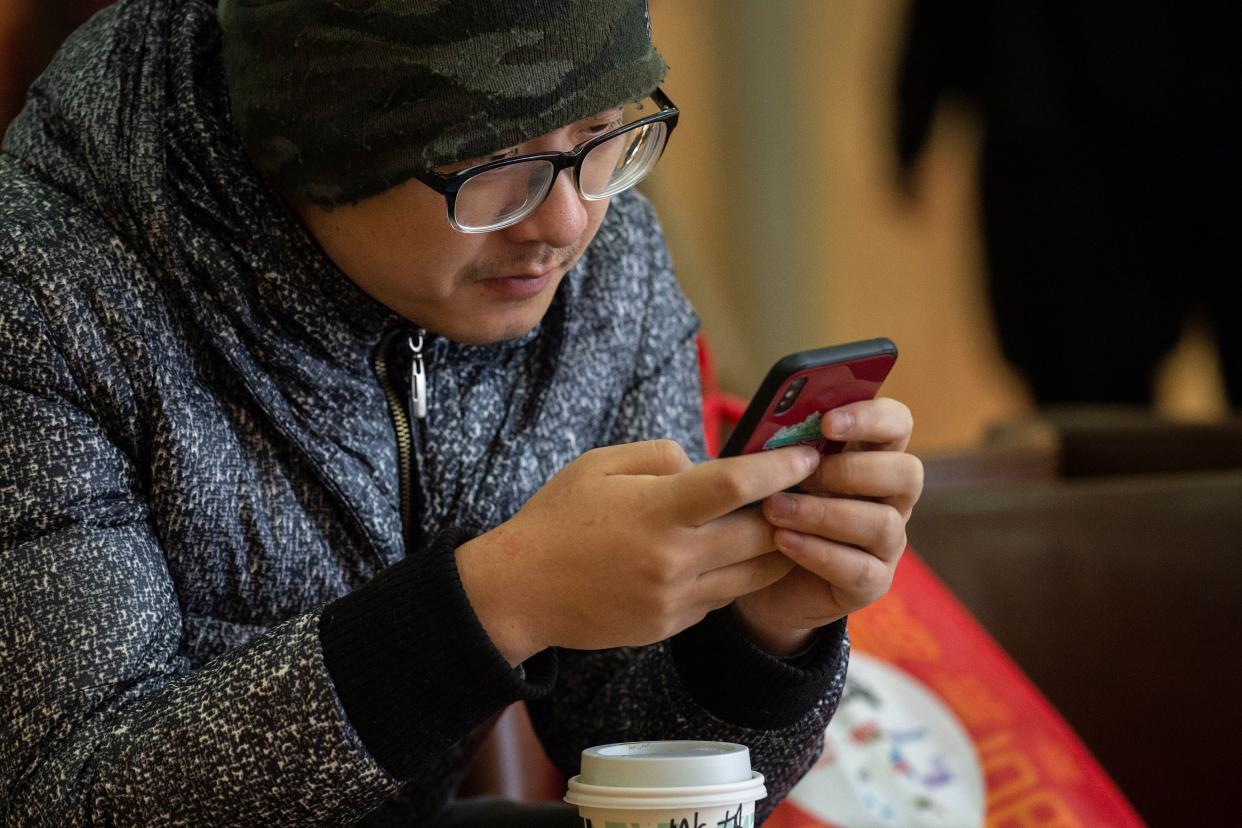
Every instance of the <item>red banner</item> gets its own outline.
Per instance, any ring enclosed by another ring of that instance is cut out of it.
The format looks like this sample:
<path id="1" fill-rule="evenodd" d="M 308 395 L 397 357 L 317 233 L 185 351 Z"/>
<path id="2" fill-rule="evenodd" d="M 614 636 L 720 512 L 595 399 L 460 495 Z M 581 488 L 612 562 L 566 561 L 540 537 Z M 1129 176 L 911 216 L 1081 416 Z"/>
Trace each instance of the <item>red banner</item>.
<path id="1" fill-rule="evenodd" d="M 1120 828 L 1143 824 L 1114 783 L 1051 705 L 917 556 L 907 549 L 889 595 L 849 620 L 855 651 L 864 654 L 850 674 L 863 673 L 882 690 L 869 689 L 869 684 L 848 687 L 842 710 L 882 710 L 878 695 L 901 696 L 901 685 L 921 688 L 907 700 L 926 699 L 915 713 L 905 712 L 907 723 L 924 722 L 927 726 L 896 728 L 890 712 L 886 732 L 880 712 L 874 721 L 857 718 L 830 726 L 825 757 L 765 824 L 770 828 L 853 828 L 857 825 L 952 825 L 966 810 L 973 792 L 976 802 L 968 823 L 997 828 L 1059 827 Z M 937 754 L 934 741 L 952 737 L 954 731 L 963 734 L 955 756 L 951 745 Z M 866 760 L 864 750 L 883 741 L 883 751 Z M 957 791 L 934 786 L 956 775 Z M 847 750 L 865 759 L 849 764 L 841 754 Z M 876 755 L 890 766 L 876 774 Z M 861 707 L 849 694 L 870 696 Z M 843 813 L 853 814 L 842 824 L 830 820 Z M 924 808 L 916 823 L 910 808 Z M 917 790 L 928 790 L 927 796 L 910 797 Z M 899 699 L 887 709 L 903 706 Z M 936 719 L 946 720 L 937 730 Z"/>

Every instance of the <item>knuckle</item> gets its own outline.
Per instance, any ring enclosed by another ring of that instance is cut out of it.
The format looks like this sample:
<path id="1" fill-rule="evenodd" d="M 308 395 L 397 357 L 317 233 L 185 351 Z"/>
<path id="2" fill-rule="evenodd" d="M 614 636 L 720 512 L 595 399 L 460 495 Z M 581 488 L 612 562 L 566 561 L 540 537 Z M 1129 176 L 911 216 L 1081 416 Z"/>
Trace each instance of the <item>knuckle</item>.
<path id="1" fill-rule="evenodd" d="M 905 404 L 896 400 L 891 401 L 895 407 L 902 424 L 906 433 L 910 433 L 913 428 L 913 415 L 911 409 Z"/>
<path id="2" fill-rule="evenodd" d="M 666 595 L 663 589 L 654 587 L 648 584 L 644 586 L 633 607 L 639 617 L 644 617 L 656 623 L 664 619 L 673 602 Z"/>
<path id="3" fill-rule="evenodd" d="M 606 455 L 605 447 L 596 447 L 583 452 L 580 456 L 573 461 L 573 464 L 588 465 L 594 464 L 600 462 Z"/>
<path id="4" fill-rule="evenodd" d="M 745 475 L 739 470 L 732 468 L 726 468 L 715 479 L 716 494 L 724 500 L 733 501 L 744 499 L 747 491 Z"/>
<path id="5" fill-rule="evenodd" d="M 877 417 L 877 410 L 882 404 L 882 400 L 865 400 L 845 408 L 853 417 L 853 431 L 856 433 L 869 430 L 873 427 Z"/>
<path id="6" fill-rule="evenodd" d="M 883 406 L 890 414 L 899 415 L 904 417 L 908 417 L 910 413 L 908 406 L 898 400 L 891 397 L 878 397 L 876 400 L 877 405 Z"/>
<path id="7" fill-rule="evenodd" d="M 683 611 L 682 603 L 675 592 L 669 588 L 653 592 L 651 599 L 651 609 L 654 618 L 661 619 L 663 623 L 671 623 L 674 618 Z"/>
<path id="8" fill-rule="evenodd" d="M 843 511 L 841 501 L 835 498 L 810 495 L 805 497 L 806 501 L 813 503 L 815 518 L 818 523 L 825 526 L 834 526 L 839 524 L 848 516 Z"/>
<path id="9" fill-rule="evenodd" d="M 808 462 L 807 453 L 800 451 L 791 451 L 785 453 L 785 468 L 783 471 L 787 472 L 789 478 L 795 480 L 802 480 L 809 476 L 815 469 L 819 465 L 818 460 L 813 467 Z"/>
<path id="10" fill-rule="evenodd" d="M 861 452 L 848 452 L 837 455 L 834 472 L 835 482 L 844 493 L 854 493 L 858 487 L 859 479 L 861 475 L 861 461 L 866 455 Z"/>
<path id="11" fill-rule="evenodd" d="M 671 439 L 659 439 L 651 442 L 652 451 L 656 458 L 661 464 L 671 466 L 684 466 L 690 462 L 683 448 L 675 441 Z"/>
<path id="12" fill-rule="evenodd" d="M 827 498 L 805 494 L 785 495 L 791 498 L 793 507 L 788 519 L 794 524 L 791 528 L 816 531 L 821 530 L 832 521 L 833 512 Z"/>
<path id="13" fill-rule="evenodd" d="M 881 513 L 880 530 L 880 537 L 885 548 L 890 549 L 904 546 L 905 530 L 905 521 L 896 508 L 889 506 L 884 506 Z"/>
<path id="14" fill-rule="evenodd" d="M 851 590 L 858 594 L 869 595 L 884 589 L 884 584 L 887 577 L 887 570 L 881 561 L 871 556 L 866 556 L 859 562 Z"/>
<path id="15" fill-rule="evenodd" d="M 677 579 L 674 562 L 666 554 L 655 554 L 649 558 L 643 572 L 644 579 L 652 589 L 653 596 L 661 595 L 663 590 L 675 583 Z"/>
<path id="16" fill-rule="evenodd" d="M 881 565 L 879 573 L 873 594 L 873 600 L 883 597 L 890 590 L 894 576 L 894 568 L 886 565 Z"/>
<path id="17" fill-rule="evenodd" d="M 904 454 L 903 457 L 908 458 L 904 461 L 908 464 L 908 472 L 910 479 L 912 493 L 916 499 L 921 493 L 923 489 L 925 476 L 925 471 L 923 463 L 917 456 L 910 454 Z"/>

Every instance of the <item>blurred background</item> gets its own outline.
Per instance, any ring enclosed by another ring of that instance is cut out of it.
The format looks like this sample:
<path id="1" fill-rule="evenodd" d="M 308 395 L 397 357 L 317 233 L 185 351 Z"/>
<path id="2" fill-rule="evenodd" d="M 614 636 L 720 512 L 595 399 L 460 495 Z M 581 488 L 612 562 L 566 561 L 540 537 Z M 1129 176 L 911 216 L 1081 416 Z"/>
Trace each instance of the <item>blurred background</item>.
<path id="1" fill-rule="evenodd" d="M 930 117 L 923 152 L 903 171 L 898 147 L 899 80 L 911 6 L 896 0 L 788 0 L 784 2 L 652 0 L 655 41 L 672 67 L 665 88 L 686 114 L 648 189 L 660 208 L 685 288 L 702 316 L 726 386 L 748 393 L 774 359 L 792 350 L 883 334 L 895 340 L 903 356 L 885 391 L 917 411 L 916 450 L 934 452 L 972 445 L 996 422 L 1016 419 L 1033 412 L 1032 393 L 1000 353 L 987 293 L 979 213 L 980 101 L 949 84 Z M 1155 409 L 1178 419 L 1210 419 L 1224 414 L 1226 405 L 1212 334 L 1189 318 L 1182 335 L 1157 364 L 1153 382 Z M 935 73 L 937 60 L 965 60 L 960 53 L 990 22 L 982 7 L 972 20 L 959 2 L 942 4 L 945 18 L 924 25 L 917 48 L 934 53 L 914 70 Z M 1031 48 L 1035 59 L 1058 60 L 1055 42 Z M 1149 173 L 1156 158 L 1128 172 L 1136 179 Z"/>
<path id="2" fill-rule="evenodd" d="M 1067 717 L 1143 814 L 1155 824 L 1214 823 L 1237 808 L 1228 793 L 1238 767 L 1231 744 L 1242 731 L 1239 630 L 1242 622 L 1242 431 L 1230 410 L 1240 397 L 1235 196 L 1239 190 L 1238 12 L 1230 5 L 1082 4 L 893 0 L 650 0 L 655 41 L 672 68 L 664 88 L 684 112 L 667 154 L 644 190 L 657 203 L 683 286 L 701 315 L 725 389 L 747 397 L 775 359 L 791 351 L 875 336 L 893 338 L 902 354 L 884 392 L 908 404 L 917 419 L 912 449 L 927 461 L 927 492 L 910 527 L 911 542 Z M 103 3 L 86 0 L 0 0 L 0 130 L 20 107 L 23 92 L 67 33 Z"/>

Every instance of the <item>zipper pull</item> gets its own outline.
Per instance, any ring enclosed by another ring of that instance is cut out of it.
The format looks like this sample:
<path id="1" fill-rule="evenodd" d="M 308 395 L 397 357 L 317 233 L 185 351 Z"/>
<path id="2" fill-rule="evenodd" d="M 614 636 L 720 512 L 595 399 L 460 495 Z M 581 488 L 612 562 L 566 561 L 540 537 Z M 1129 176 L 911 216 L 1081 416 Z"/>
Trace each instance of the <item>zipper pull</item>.
<path id="1" fill-rule="evenodd" d="M 423 349 L 426 331 L 420 328 L 416 334 L 409 336 L 408 342 L 412 355 L 410 379 L 410 413 L 413 418 L 422 419 L 426 418 L 428 398 L 426 380 L 426 370 Z"/>

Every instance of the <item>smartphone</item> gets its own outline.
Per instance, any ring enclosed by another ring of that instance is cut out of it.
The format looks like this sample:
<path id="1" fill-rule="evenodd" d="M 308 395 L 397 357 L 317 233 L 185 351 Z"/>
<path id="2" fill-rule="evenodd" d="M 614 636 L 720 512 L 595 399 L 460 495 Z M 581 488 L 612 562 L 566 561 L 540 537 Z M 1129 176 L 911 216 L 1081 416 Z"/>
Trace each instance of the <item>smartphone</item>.
<path id="1" fill-rule="evenodd" d="M 824 455 L 840 451 L 845 444 L 823 438 L 820 426 L 821 418 L 833 409 L 843 405 L 874 398 L 897 358 L 897 348 L 888 338 L 877 338 L 791 354 L 779 360 L 768 373 L 721 451 L 721 457 L 752 453 L 790 445 L 813 445 Z"/>

